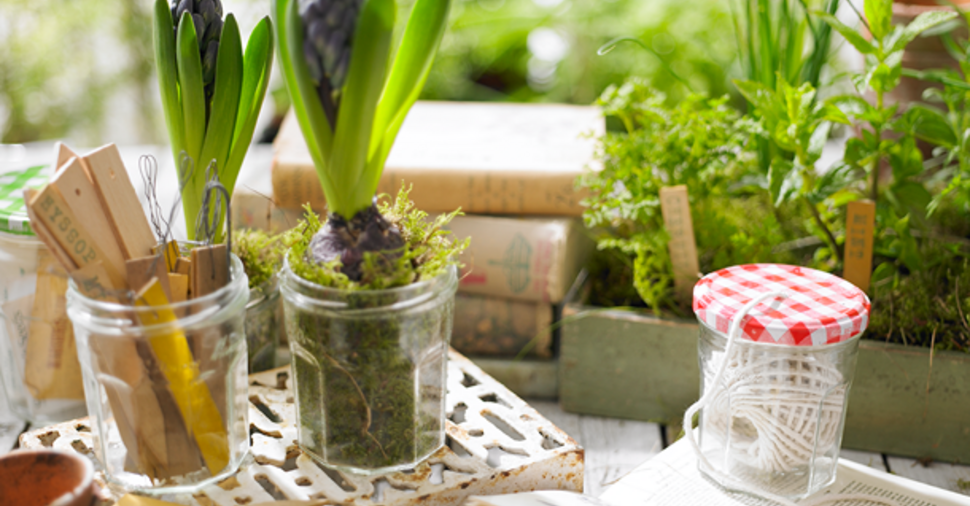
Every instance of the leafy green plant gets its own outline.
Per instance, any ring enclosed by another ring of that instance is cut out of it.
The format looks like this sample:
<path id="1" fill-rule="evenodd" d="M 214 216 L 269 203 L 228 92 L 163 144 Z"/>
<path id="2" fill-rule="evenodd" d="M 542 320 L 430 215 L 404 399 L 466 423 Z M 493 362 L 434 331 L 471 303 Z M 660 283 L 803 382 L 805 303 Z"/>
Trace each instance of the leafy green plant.
<path id="1" fill-rule="evenodd" d="M 813 17 L 812 9 L 821 8 L 823 13 L 834 14 L 839 8 L 840 0 L 731 0 L 732 11 L 737 45 L 745 81 L 759 84 L 769 90 L 777 89 L 782 82 L 797 88 L 802 84 L 808 84 L 817 90 L 821 84 L 822 71 L 830 56 L 831 36 L 830 26 Z M 759 165 L 765 174 L 781 154 L 772 135 L 758 139 Z M 758 107 L 742 89 L 743 94 L 748 101 L 750 114 L 759 119 Z"/>
<path id="2" fill-rule="evenodd" d="M 616 118 L 626 131 L 607 134 L 600 142 L 598 154 L 603 170 L 586 171 L 576 183 L 589 190 L 584 217 L 587 226 L 601 230 L 598 248 L 617 250 L 631 259 L 633 283 L 644 302 L 656 313 L 666 310 L 686 315 L 686 308 L 678 307 L 671 296 L 673 275 L 658 194 L 662 187 L 683 184 L 688 187 L 702 269 L 706 271 L 739 263 L 791 258 L 787 253 L 775 253 L 774 247 L 790 238 L 798 230 L 783 230 L 769 201 L 761 194 L 747 192 L 737 182 L 757 173 L 754 145 L 755 125 L 725 104 L 726 98 L 712 99 L 694 94 L 675 106 L 668 105 L 666 97 L 636 78 L 621 85 L 608 88 L 598 102 L 605 115 Z"/>
<path id="3" fill-rule="evenodd" d="M 900 104 L 886 104 L 884 96 L 898 86 L 902 72 L 902 54 L 908 44 L 923 32 L 956 16 L 955 12 L 935 11 L 923 13 L 907 26 L 892 25 L 892 0 L 867 0 L 864 5 L 865 17 L 862 21 L 873 37 L 869 40 L 828 13 L 819 13 L 820 17 L 837 31 L 866 58 L 863 72 L 852 77 L 852 81 L 859 95 L 843 96 L 835 99 L 860 126 L 861 136 L 848 140 L 843 163 L 850 169 L 866 174 L 867 183 L 863 193 L 877 204 L 875 252 L 884 259 L 873 274 L 876 281 L 892 275 L 903 265 L 910 271 L 919 270 L 924 264 L 911 227 L 923 224 L 924 211 L 932 198 L 924 183 L 923 156 L 916 144 L 911 115 L 901 114 Z M 891 167 L 892 180 L 883 186 L 881 170 L 884 163 Z M 871 104 L 860 96 L 870 91 L 875 96 L 875 104 Z"/>
<path id="4" fill-rule="evenodd" d="M 833 257 L 841 260 L 841 249 L 829 223 L 824 219 L 819 209 L 825 199 L 843 188 L 846 182 L 846 172 L 842 170 L 827 171 L 821 177 L 816 168 L 833 123 L 849 124 L 849 120 L 844 113 L 833 104 L 826 101 L 816 101 L 816 90 L 807 82 L 796 88 L 788 84 L 780 74 L 776 82 L 776 89 L 771 89 L 756 81 L 736 81 L 736 85 L 754 109 L 753 114 L 760 117 L 767 136 L 777 148 L 769 169 L 768 188 L 772 200 L 776 206 L 795 199 L 804 204 L 820 234 L 829 247 Z"/>
<path id="5" fill-rule="evenodd" d="M 947 198 L 953 198 L 962 209 L 970 211 L 970 68 L 970 41 L 953 39 L 952 34 L 946 33 L 942 37 L 949 52 L 959 65 L 959 69 L 941 69 L 921 72 L 915 71 L 907 72 L 910 76 L 942 84 L 942 89 L 930 88 L 926 90 L 924 98 L 942 105 L 943 109 L 927 104 L 914 104 L 907 113 L 917 138 L 931 143 L 941 150 L 941 165 L 940 176 L 948 180 L 946 188 L 935 197 L 929 209 L 933 211 Z M 964 23 L 970 26 L 970 13 L 957 9 L 962 16 Z"/>
<path id="6" fill-rule="evenodd" d="M 163 107 L 172 150 L 178 171 L 183 207 L 189 239 L 195 239 L 196 224 L 202 208 L 208 168 L 213 163 L 220 181 L 231 195 L 243 160 L 249 147 L 270 76 L 272 60 L 272 26 L 268 18 L 263 18 L 252 31 L 244 53 L 237 23 L 232 13 L 227 15 L 223 23 L 221 0 L 174 0 L 171 6 L 164 0 L 154 0 L 154 42 L 156 65 Z M 217 243 L 222 237 L 222 220 L 218 220 Z M 183 165 L 185 157 L 191 161 L 188 167 Z"/>
<path id="7" fill-rule="evenodd" d="M 639 76 L 674 100 L 683 98 L 687 91 L 676 81 L 672 80 L 660 60 L 640 57 L 632 47 L 619 46 L 610 58 L 597 57 L 596 49 L 619 35 L 630 35 L 662 55 L 694 90 L 716 96 L 733 92 L 726 77 L 737 55 L 732 39 L 730 10 L 722 0 L 696 0 L 689 2 L 674 0 L 628 0 L 519 1 L 467 0 L 456 4 L 449 26 L 424 91 L 424 98 L 436 100 L 494 100 L 526 102 L 592 103 L 610 83 L 618 83 L 633 75 Z"/>

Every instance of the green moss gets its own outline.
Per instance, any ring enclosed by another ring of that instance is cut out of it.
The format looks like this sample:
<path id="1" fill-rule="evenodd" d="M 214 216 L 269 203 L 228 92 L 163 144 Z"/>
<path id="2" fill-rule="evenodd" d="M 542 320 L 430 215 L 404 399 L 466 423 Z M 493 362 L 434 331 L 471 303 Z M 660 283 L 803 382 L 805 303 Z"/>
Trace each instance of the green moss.
<path id="1" fill-rule="evenodd" d="M 232 243 L 233 253 L 237 255 L 243 263 L 244 269 L 249 279 L 249 287 L 254 288 L 262 285 L 271 279 L 279 269 L 286 247 L 281 235 L 272 236 L 261 230 L 249 229 L 241 229 L 233 232 Z"/>
<path id="2" fill-rule="evenodd" d="M 356 284 L 339 272 L 339 260 L 322 265 L 306 259 L 311 238 L 322 226 L 318 217 L 310 212 L 286 241 L 292 245 L 287 261 L 296 275 L 320 285 L 349 291 L 339 299 L 348 307 L 339 311 L 296 306 L 287 300 L 286 327 L 292 344 L 301 443 L 309 452 L 329 465 L 371 469 L 407 464 L 428 455 L 442 445 L 445 366 L 454 305 L 452 293 L 433 294 L 440 297 L 405 310 L 390 307 L 401 300 L 401 292 L 382 290 L 434 279 L 456 264 L 458 255 L 469 241 L 452 242 L 443 228 L 458 212 L 429 221 L 426 213 L 416 210 L 403 190 L 393 203 L 383 198 L 379 208 L 384 217 L 399 228 L 406 245 L 400 260 L 390 265 L 365 256 L 362 281 Z"/>
<path id="3" fill-rule="evenodd" d="M 377 290 L 404 286 L 437 277 L 452 265 L 458 265 L 458 256 L 469 245 L 469 238 L 462 241 L 452 241 L 445 227 L 453 218 L 461 213 L 457 210 L 428 221 L 428 214 L 415 208 L 408 197 L 409 189 L 402 188 L 392 203 L 386 195 L 381 197 L 378 208 L 383 216 L 399 229 L 405 242 L 404 252 L 396 262 L 378 261 L 378 256 L 370 252 L 364 255 L 363 277 L 360 282 L 351 281 L 347 276 L 341 273 L 339 260 L 323 264 L 318 263 L 308 257 L 307 253 L 312 237 L 323 227 L 319 217 L 308 208 L 304 218 L 288 235 L 283 241 L 291 246 L 288 258 L 291 270 L 302 278 L 322 286 L 347 290 Z"/>

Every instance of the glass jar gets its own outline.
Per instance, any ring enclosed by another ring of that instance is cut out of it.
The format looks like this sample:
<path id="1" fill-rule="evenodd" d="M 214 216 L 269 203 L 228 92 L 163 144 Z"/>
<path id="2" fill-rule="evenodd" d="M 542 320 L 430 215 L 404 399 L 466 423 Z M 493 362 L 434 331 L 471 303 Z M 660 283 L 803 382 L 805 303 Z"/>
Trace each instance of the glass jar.
<path id="1" fill-rule="evenodd" d="M 259 286 L 250 289 L 249 301 L 246 307 L 246 331 L 248 346 L 248 360 L 250 373 L 259 372 L 277 367 L 277 350 L 280 345 L 281 335 L 285 333 L 282 302 L 279 289 L 278 275 L 275 275 Z"/>
<path id="2" fill-rule="evenodd" d="M 66 314 L 67 275 L 48 249 L 31 231 L 22 196 L 23 188 L 38 186 L 46 181 L 51 169 L 44 166 L 37 166 L 0 175 L 0 198 L 4 203 L 0 213 L 0 320 L 0 385 L 4 388 L 10 409 L 16 417 L 40 426 L 85 416 L 84 395 L 73 330 Z"/>
<path id="3" fill-rule="evenodd" d="M 249 296 L 248 281 L 239 259 L 232 255 L 229 284 L 207 295 L 174 304 L 158 306 L 127 305 L 92 299 L 80 294 L 72 280 L 68 293 L 68 312 L 77 336 L 86 397 L 92 425 L 94 456 L 99 460 L 110 485 L 123 490 L 152 494 L 192 493 L 235 472 L 248 449 L 249 435 L 248 419 L 247 348 L 244 330 L 245 308 Z"/>
<path id="4" fill-rule="evenodd" d="M 373 474 L 412 467 L 442 447 L 445 439 L 445 405 L 447 352 L 451 334 L 457 273 L 453 266 L 434 279 L 399 288 L 368 291 L 348 291 L 324 287 L 307 281 L 295 275 L 284 260 L 281 288 L 294 377 L 299 428 L 299 444 L 306 453 L 325 466 L 362 474 Z"/>
<path id="5" fill-rule="evenodd" d="M 699 423 L 700 471 L 727 489 L 750 493 L 759 492 L 794 499 L 804 498 L 835 482 L 849 391 L 853 379 L 860 336 L 867 323 L 869 302 L 863 292 L 840 278 L 816 270 L 782 265 L 762 264 L 727 268 L 704 277 L 694 290 L 694 308 L 700 322 L 699 355 L 702 399 L 708 397 L 702 409 Z M 757 304 L 743 317 L 729 357 L 725 357 L 729 329 L 742 307 L 762 293 L 777 292 L 784 295 Z"/>

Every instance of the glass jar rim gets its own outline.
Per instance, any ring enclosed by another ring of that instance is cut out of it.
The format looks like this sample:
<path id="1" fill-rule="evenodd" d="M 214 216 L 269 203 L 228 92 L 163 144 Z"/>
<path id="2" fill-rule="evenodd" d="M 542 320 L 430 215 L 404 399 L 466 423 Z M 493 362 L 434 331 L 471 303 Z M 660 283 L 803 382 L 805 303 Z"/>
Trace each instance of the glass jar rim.
<path id="1" fill-rule="evenodd" d="M 457 286 L 457 266 L 453 264 L 448 266 L 437 276 L 399 287 L 374 290 L 352 290 L 328 287 L 309 281 L 294 273 L 290 268 L 287 251 L 280 272 L 280 292 L 290 292 L 311 304 L 325 309 L 360 312 L 389 311 L 404 310 L 434 297 L 443 290 L 452 287 L 452 292 Z M 358 297 L 363 298 L 389 296 L 395 299 L 393 303 L 377 307 L 357 308 L 348 308 L 346 302 L 340 302 L 340 298 Z M 308 294 L 318 295 L 320 297 L 313 297 Z"/>
<path id="2" fill-rule="evenodd" d="M 211 293 L 204 296 L 159 306 L 138 306 L 90 298 L 79 291 L 74 278 L 69 278 L 67 295 L 68 299 L 80 303 L 86 307 L 109 313 L 122 312 L 129 312 L 140 313 L 159 310 L 171 310 L 176 311 L 190 307 L 214 302 L 240 291 L 246 294 L 247 299 L 249 293 L 248 278 L 240 260 L 235 254 L 231 254 L 230 279 L 226 285 Z"/>

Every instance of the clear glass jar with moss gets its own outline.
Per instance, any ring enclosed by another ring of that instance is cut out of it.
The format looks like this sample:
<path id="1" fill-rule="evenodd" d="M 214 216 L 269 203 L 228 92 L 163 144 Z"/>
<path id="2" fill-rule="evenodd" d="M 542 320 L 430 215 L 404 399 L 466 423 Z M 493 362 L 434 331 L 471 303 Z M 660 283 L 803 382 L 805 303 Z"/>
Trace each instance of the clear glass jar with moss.
<path id="1" fill-rule="evenodd" d="M 294 274 L 286 262 L 282 271 L 282 286 L 295 382 L 301 446 L 313 457 L 326 465 L 351 471 L 369 473 L 409 467 L 430 455 L 445 443 L 444 411 L 447 353 L 451 333 L 454 299 L 457 283 L 457 270 L 453 265 L 434 279 L 400 288 L 358 291 L 328 288 L 305 280 Z"/>
<path id="2" fill-rule="evenodd" d="M 277 350 L 280 345 L 281 335 L 285 333 L 285 326 L 283 320 L 283 310 L 279 287 L 278 276 L 274 275 L 269 279 L 257 286 L 250 288 L 250 297 L 246 309 L 245 325 L 248 347 L 248 357 L 249 369 L 250 373 L 268 370 L 283 364 L 278 364 Z"/>
<path id="3" fill-rule="evenodd" d="M 452 328 L 459 255 L 469 241 L 452 241 L 445 227 L 457 212 L 428 221 L 427 214 L 414 209 L 403 190 L 394 203 L 375 205 L 347 221 L 331 213 L 325 227 L 311 211 L 285 241 L 291 246 L 279 274 L 295 387 L 300 447 L 323 466 L 368 475 L 411 467 L 444 446 L 447 354 Z M 338 240 L 356 233 L 361 240 L 347 246 Z M 339 254 L 326 258 L 325 253 L 337 242 Z M 360 247 L 367 242 L 375 246 L 369 249 Z"/>
<path id="4" fill-rule="evenodd" d="M 246 329 L 249 371 L 256 372 L 267 370 L 285 364 L 278 364 L 277 350 L 285 336 L 282 303 L 280 299 L 278 269 L 285 249 L 280 235 L 273 236 L 259 230 L 244 229 L 233 232 L 232 251 L 240 258 L 249 279 L 250 296 L 246 309 Z"/>

